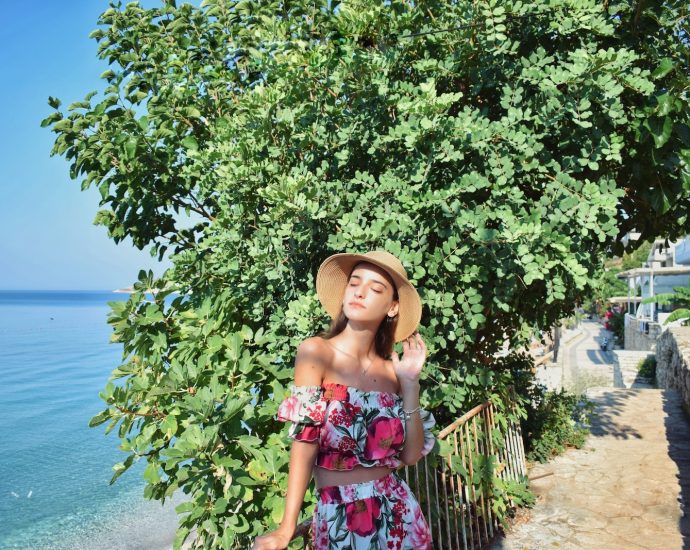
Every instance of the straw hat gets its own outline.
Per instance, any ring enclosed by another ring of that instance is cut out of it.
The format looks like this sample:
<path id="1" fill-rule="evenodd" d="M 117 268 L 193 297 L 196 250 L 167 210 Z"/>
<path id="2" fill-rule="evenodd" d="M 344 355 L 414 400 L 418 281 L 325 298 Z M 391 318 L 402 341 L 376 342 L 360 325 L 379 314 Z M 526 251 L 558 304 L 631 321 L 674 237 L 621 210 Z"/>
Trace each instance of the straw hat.
<path id="1" fill-rule="evenodd" d="M 387 271 L 395 283 L 398 293 L 399 300 L 398 319 L 394 336 L 395 342 L 402 341 L 414 332 L 421 318 L 421 300 L 416 290 L 408 280 L 406 272 L 401 262 L 392 254 L 383 250 L 374 250 L 364 254 L 348 253 L 339 253 L 331 255 L 322 262 L 316 275 L 316 292 L 321 303 L 332 318 L 336 318 L 341 309 L 345 288 L 353 268 L 358 262 L 365 261 L 378 266 Z"/>

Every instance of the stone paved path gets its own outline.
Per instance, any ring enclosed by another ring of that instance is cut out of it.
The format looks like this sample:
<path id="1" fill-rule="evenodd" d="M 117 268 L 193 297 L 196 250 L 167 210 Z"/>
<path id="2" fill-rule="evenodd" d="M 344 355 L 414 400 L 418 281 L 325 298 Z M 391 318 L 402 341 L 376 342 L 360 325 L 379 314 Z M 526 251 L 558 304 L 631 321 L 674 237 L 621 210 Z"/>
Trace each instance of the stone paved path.
<path id="1" fill-rule="evenodd" d="M 683 515 L 684 505 L 690 511 L 690 452 L 690 422 L 682 409 L 680 395 L 674 390 L 635 388 L 590 387 L 591 375 L 612 374 L 605 356 L 598 349 L 599 328 L 593 324 L 584 326 L 587 333 L 569 350 L 567 370 L 574 374 L 570 382 L 581 386 L 596 406 L 591 433 L 583 449 L 572 449 L 548 463 L 535 465 L 529 472 L 531 479 L 546 473 L 553 474 L 532 481 L 531 486 L 537 497 L 537 504 L 528 513 L 527 521 L 515 525 L 512 530 L 493 544 L 490 550 L 600 549 L 604 550 L 633 549 L 666 550 L 690 548 L 690 518 Z M 584 374 L 590 377 L 588 381 L 578 380 Z"/>
<path id="2" fill-rule="evenodd" d="M 613 356 L 611 351 L 602 351 L 600 344 L 605 336 L 612 340 L 612 333 L 604 329 L 598 321 L 581 321 L 580 327 L 583 333 L 581 337 L 574 338 L 563 351 L 563 385 L 568 391 L 579 394 L 589 387 L 598 386 L 614 386 Z"/>
<path id="3" fill-rule="evenodd" d="M 649 549 L 669 550 L 690 547 L 690 524 L 682 511 L 682 502 L 690 502 L 690 425 L 681 408 L 679 393 L 672 390 L 604 388 L 594 388 L 589 391 L 590 399 L 595 402 L 598 416 L 593 423 L 591 435 L 583 449 L 572 449 L 548 463 L 535 466 L 530 472 L 530 478 L 553 471 L 553 475 L 531 481 L 531 485 L 538 498 L 527 523 L 519 524 L 503 538 L 493 543 L 492 550 L 593 549 Z"/>

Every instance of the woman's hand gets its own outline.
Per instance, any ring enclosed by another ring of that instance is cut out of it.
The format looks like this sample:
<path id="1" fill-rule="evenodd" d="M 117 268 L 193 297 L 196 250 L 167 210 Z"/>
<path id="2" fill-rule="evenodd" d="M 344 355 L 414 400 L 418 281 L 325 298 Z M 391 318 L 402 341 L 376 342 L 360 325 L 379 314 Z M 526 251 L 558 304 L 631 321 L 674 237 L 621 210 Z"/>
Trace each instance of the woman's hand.
<path id="1" fill-rule="evenodd" d="M 290 530 L 282 527 L 279 527 L 278 529 L 255 538 L 254 543 L 250 550 L 282 550 L 286 549 L 294 533 L 294 529 Z"/>
<path id="2" fill-rule="evenodd" d="M 407 384 L 418 384 L 421 371 L 426 357 L 427 349 L 419 333 L 415 332 L 409 337 L 403 341 L 403 360 L 399 359 L 397 352 L 393 351 L 392 354 L 393 367 L 403 389 Z"/>

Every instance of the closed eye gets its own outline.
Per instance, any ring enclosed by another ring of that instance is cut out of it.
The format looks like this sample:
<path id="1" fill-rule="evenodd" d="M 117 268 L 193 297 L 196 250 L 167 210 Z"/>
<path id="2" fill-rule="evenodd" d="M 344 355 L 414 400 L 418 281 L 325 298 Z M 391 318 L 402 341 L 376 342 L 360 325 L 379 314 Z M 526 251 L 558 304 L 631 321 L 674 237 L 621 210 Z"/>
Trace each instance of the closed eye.
<path id="1" fill-rule="evenodd" d="M 380 294 L 381 293 L 383 292 L 378 290 L 372 289 L 372 291 L 373 291 Z M 353 287 L 354 286 L 358 286 L 355 284 L 350 284 L 349 286 Z"/>

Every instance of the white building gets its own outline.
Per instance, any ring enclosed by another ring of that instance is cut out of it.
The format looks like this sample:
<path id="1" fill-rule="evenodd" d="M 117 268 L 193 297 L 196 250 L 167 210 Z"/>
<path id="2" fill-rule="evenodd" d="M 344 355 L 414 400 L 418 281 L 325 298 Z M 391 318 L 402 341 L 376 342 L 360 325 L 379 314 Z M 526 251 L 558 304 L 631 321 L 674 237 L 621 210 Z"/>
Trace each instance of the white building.
<path id="1" fill-rule="evenodd" d="M 640 295 L 642 299 L 660 294 L 673 292 L 673 287 L 682 286 L 687 286 L 690 279 L 690 236 L 686 236 L 674 242 L 663 239 L 655 239 L 647 259 L 641 267 L 628 270 L 618 273 L 617 277 L 627 279 L 629 300 L 628 311 L 633 312 L 636 319 L 645 321 L 663 323 L 672 310 L 672 305 L 646 304 L 637 304 L 633 297 Z"/>

